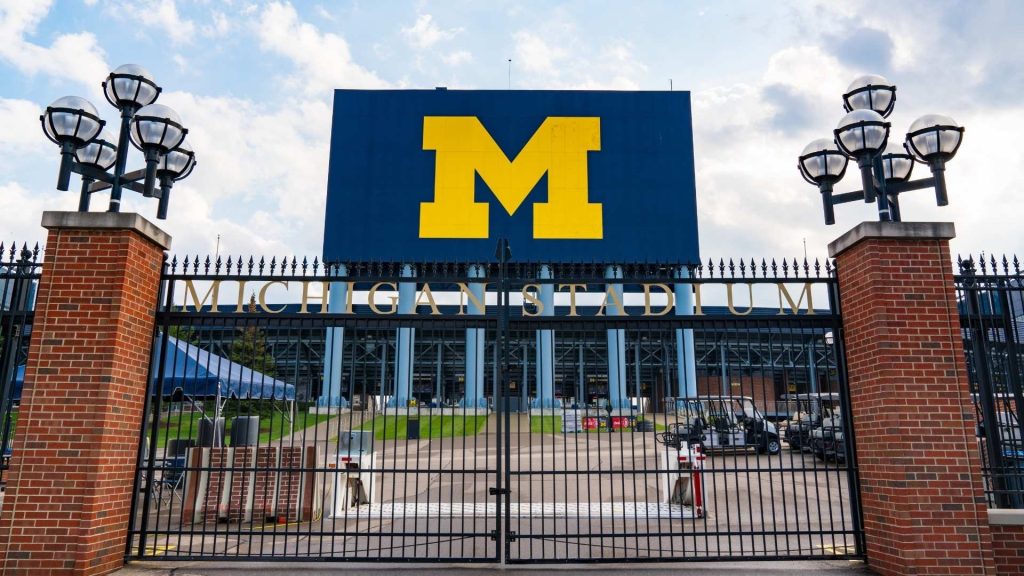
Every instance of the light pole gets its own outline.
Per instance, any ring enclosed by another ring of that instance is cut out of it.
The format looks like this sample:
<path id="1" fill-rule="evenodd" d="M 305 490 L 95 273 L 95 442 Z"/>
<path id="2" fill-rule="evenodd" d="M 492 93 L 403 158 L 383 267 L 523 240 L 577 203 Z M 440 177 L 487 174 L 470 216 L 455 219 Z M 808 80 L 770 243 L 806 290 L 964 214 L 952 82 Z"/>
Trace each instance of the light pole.
<path id="1" fill-rule="evenodd" d="M 933 114 L 923 116 L 914 121 L 906 135 L 903 150 L 890 145 L 889 136 L 891 124 L 884 119 L 892 113 L 896 98 L 896 87 L 882 76 L 866 75 L 853 80 L 843 97 L 844 108 L 847 113 L 840 121 L 831 138 L 818 139 L 806 146 L 798 159 L 798 167 L 805 180 L 818 187 L 822 198 L 825 224 L 834 225 L 834 205 L 860 200 L 877 204 L 880 221 L 902 221 L 899 205 L 899 193 L 933 187 L 939 207 L 948 204 L 944 174 L 946 164 L 956 153 L 961 143 L 964 129 L 948 116 Z M 833 186 L 844 177 L 849 159 L 857 161 L 863 188 L 854 192 L 833 194 Z M 932 172 L 931 177 L 909 180 L 915 161 L 927 164 Z"/>
<path id="2" fill-rule="evenodd" d="M 116 68 L 101 85 L 108 102 L 120 111 L 121 121 L 117 138 L 103 128 L 105 124 L 91 102 L 76 96 L 62 97 L 51 104 L 40 118 L 44 134 L 60 147 L 62 156 L 58 177 L 57 190 L 68 191 L 72 171 L 82 176 L 82 185 L 78 211 L 88 212 L 91 194 L 110 188 L 109 212 L 120 212 L 122 191 L 126 188 L 158 201 L 157 219 L 166 219 L 170 192 L 173 183 L 188 176 L 196 164 L 194 151 L 184 140 L 188 132 L 177 113 L 166 106 L 154 103 L 162 90 L 142 66 L 128 64 Z M 144 154 L 146 164 L 144 169 L 126 172 L 128 141 Z"/>

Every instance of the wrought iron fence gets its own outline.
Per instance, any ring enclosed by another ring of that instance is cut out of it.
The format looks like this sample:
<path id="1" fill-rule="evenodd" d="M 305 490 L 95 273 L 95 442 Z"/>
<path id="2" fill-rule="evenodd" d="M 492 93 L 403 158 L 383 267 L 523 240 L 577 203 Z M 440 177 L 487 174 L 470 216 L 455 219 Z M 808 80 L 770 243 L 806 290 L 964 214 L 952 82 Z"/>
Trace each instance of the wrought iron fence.
<path id="1" fill-rule="evenodd" d="M 978 258 L 958 259 L 959 274 L 955 278 L 967 366 L 978 423 L 979 448 L 981 452 L 986 494 L 991 508 L 1024 508 L 1024 373 L 1024 276 L 1017 256 L 1009 258 L 982 255 Z"/>
<path id="2" fill-rule="evenodd" d="M 19 248 L 13 243 L 8 247 L 0 243 L 0 378 L 0 445 L 2 452 L 0 463 L 0 486 L 5 485 L 14 433 L 18 417 L 24 380 L 24 372 L 32 326 L 36 286 L 39 279 L 42 253 L 38 244 L 31 248 L 24 244 Z"/>
<path id="3" fill-rule="evenodd" d="M 648 264 L 617 267 L 611 280 L 605 265 L 545 266 L 527 263 L 411 266 L 368 263 L 340 266 L 299 259 L 187 259 L 168 261 L 156 331 L 149 399 L 139 449 L 140 465 L 127 554 L 129 558 L 265 560 L 559 562 L 861 557 L 863 548 L 839 321 L 831 263 L 734 261 L 690 267 Z M 691 309 L 671 309 L 676 287 L 697 297 Z M 563 293 L 545 314 L 539 305 L 548 286 Z M 621 283 L 632 296 L 615 303 L 606 290 Z M 318 299 L 324 286 L 331 286 L 331 312 Z"/>

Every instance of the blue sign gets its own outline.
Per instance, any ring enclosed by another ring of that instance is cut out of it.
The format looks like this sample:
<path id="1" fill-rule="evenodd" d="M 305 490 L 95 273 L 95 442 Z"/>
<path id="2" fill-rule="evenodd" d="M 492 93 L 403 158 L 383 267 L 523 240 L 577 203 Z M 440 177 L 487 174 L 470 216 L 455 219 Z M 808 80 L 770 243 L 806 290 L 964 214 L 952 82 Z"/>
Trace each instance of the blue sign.
<path id="1" fill-rule="evenodd" d="M 380 261 L 401 262 L 459 261 L 468 263 L 493 261 L 497 239 L 508 238 L 515 260 L 551 263 L 588 262 L 615 263 L 643 262 L 692 263 L 699 261 L 690 98 L 687 92 L 503 91 L 457 91 L 439 90 L 337 90 L 335 94 L 323 259 L 332 262 Z"/>

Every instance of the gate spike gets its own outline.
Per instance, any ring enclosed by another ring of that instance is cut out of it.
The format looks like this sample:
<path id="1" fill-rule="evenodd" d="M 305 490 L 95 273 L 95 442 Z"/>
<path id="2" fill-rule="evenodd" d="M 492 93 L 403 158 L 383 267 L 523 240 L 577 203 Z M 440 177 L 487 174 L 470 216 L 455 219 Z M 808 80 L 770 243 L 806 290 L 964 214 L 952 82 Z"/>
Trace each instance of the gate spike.
<path id="1" fill-rule="evenodd" d="M 788 278 L 788 263 L 787 259 L 783 258 L 782 264 L 783 276 Z"/>
<path id="2" fill-rule="evenodd" d="M 172 259 L 170 265 L 172 275 L 174 273 L 175 273 L 177 267 L 178 261 L 177 255 L 174 255 Z"/>
<path id="3" fill-rule="evenodd" d="M 729 263 L 730 277 L 735 278 L 735 266 L 732 258 L 730 258 Z"/>
<path id="4" fill-rule="evenodd" d="M 297 266 L 297 260 L 295 256 L 292 257 L 291 267 L 291 271 L 293 275 L 295 275 Z"/>
<path id="5" fill-rule="evenodd" d="M 1019 261 L 1017 256 L 1015 254 L 1013 257 L 1013 263 L 1014 271 L 1017 276 L 1021 275 L 1021 270 Z"/>
<path id="6" fill-rule="evenodd" d="M 313 262 L 312 267 L 312 271 L 314 276 L 317 275 L 318 270 L 319 266 L 319 262 L 318 257 L 315 256 Z"/>
<path id="7" fill-rule="evenodd" d="M 997 264 L 994 255 L 990 255 L 990 259 L 992 275 L 997 273 Z"/>
<path id="8" fill-rule="evenodd" d="M 258 263 L 258 267 L 259 275 L 263 275 L 265 266 L 265 261 L 264 257 L 261 256 L 261 258 Z"/>
<path id="9" fill-rule="evenodd" d="M 771 262 L 771 266 L 772 274 L 773 277 L 777 277 L 778 274 L 777 265 L 775 258 L 773 258 Z"/>
<path id="10" fill-rule="evenodd" d="M 303 275 L 306 275 L 306 271 L 308 266 L 308 263 L 306 257 L 304 257 L 301 266 Z"/>
<path id="11" fill-rule="evenodd" d="M 794 277 L 799 277 L 799 266 L 798 262 L 796 258 L 793 258 L 792 268 L 794 275 Z"/>
<path id="12" fill-rule="evenodd" d="M 15 261 L 14 260 L 16 249 L 16 242 L 12 242 L 10 247 L 9 252 L 8 260 L 11 262 Z"/>
<path id="13" fill-rule="evenodd" d="M 807 258 L 805 257 L 803 261 L 803 269 L 805 278 L 809 277 L 810 276 L 809 271 L 809 266 Z"/>
<path id="14" fill-rule="evenodd" d="M 270 262 L 270 267 L 269 269 L 270 275 L 274 275 L 276 268 L 276 264 L 277 260 L 276 257 L 272 257 L 271 261 Z"/>
<path id="15" fill-rule="evenodd" d="M 979 257 L 979 263 L 982 276 L 983 275 L 987 275 L 987 268 L 986 261 L 984 257 L 984 253 L 982 253 Z"/>
<path id="16" fill-rule="evenodd" d="M 818 258 L 816 257 L 814 262 L 815 276 L 820 278 L 820 270 L 821 266 Z"/>
<path id="17" fill-rule="evenodd" d="M 204 274 L 209 274 L 209 272 L 211 265 L 211 260 L 209 256 L 207 255 L 204 262 Z"/>
<path id="18" fill-rule="evenodd" d="M 255 262 L 253 256 L 250 256 L 248 263 L 247 273 L 250 275 L 253 273 L 254 265 L 255 267 Z"/>

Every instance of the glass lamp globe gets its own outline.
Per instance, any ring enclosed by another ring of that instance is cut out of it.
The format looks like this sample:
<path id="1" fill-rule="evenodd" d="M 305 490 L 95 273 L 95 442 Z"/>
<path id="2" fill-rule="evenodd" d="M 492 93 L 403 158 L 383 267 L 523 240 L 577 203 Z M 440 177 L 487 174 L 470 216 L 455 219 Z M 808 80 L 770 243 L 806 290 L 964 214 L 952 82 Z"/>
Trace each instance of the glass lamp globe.
<path id="1" fill-rule="evenodd" d="M 911 175 L 914 163 L 913 157 L 904 150 L 893 145 L 887 145 L 881 156 L 881 161 L 886 181 L 901 182 L 907 181 Z"/>
<path id="2" fill-rule="evenodd" d="M 844 106 L 847 112 L 858 110 L 872 110 L 885 117 L 892 113 L 895 102 L 895 93 L 896 87 L 884 77 L 879 75 L 868 74 L 857 77 L 848 87 L 846 92 L 843 96 Z"/>
<path id="3" fill-rule="evenodd" d="M 871 157 L 886 145 L 890 126 L 879 113 L 872 110 L 860 109 L 848 113 L 840 121 L 835 131 L 836 141 L 842 151 L 850 157 L 859 159 L 865 157 Z"/>
<path id="4" fill-rule="evenodd" d="M 165 154 L 177 147 L 183 142 L 187 131 L 181 124 L 181 120 L 178 114 L 169 107 L 159 104 L 150 104 L 139 109 L 132 119 L 130 130 L 130 137 L 132 144 L 142 151 L 153 150 Z"/>
<path id="5" fill-rule="evenodd" d="M 75 151 L 75 157 L 78 163 L 93 166 L 101 170 L 106 171 L 115 164 L 117 156 L 116 138 L 107 130 L 103 129 L 98 136 L 85 146 Z"/>
<path id="6" fill-rule="evenodd" d="M 155 102 L 161 90 L 155 83 L 151 74 L 141 66 L 133 64 L 126 64 L 118 67 L 108 75 L 107 80 L 102 85 L 106 99 L 114 106 L 119 109 L 129 106 L 136 108 L 142 107 Z"/>
<path id="7" fill-rule="evenodd" d="M 45 135 L 52 141 L 60 145 L 68 144 L 76 148 L 84 146 L 96 137 L 102 128 L 104 123 L 99 117 L 96 108 L 88 101 L 78 96 L 65 96 L 54 101 L 40 118 Z"/>
<path id="8" fill-rule="evenodd" d="M 832 139 L 822 138 L 813 141 L 804 148 L 799 157 L 799 167 L 802 174 L 807 181 L 813 184 L 819 184 L 826 181 L 836 182 L 842 178 L 848 163 L 848 158 L 838 148 Z"/>
<path id="9" fill-rule="evenodd" d="M 195 154 L 188 142 L 182 142 L 178 147 L 161 156 L 157 166 L 157 173 L 162 176 L 166 175 L 175 180 L 180 180 L 185 178 L 189 175 L 196 164 Z"/>
<path id="10" fill-rule="evenodd" d="M 906 148 L 916 159 L 926 163 L 935 160 L 947 160 L 953 157 L 961 144 L 964 129 L 948 116 L 936 114 L 929 114 L 919 118 L 912 123 L 906 138 Z"/>

